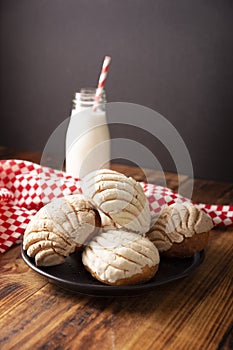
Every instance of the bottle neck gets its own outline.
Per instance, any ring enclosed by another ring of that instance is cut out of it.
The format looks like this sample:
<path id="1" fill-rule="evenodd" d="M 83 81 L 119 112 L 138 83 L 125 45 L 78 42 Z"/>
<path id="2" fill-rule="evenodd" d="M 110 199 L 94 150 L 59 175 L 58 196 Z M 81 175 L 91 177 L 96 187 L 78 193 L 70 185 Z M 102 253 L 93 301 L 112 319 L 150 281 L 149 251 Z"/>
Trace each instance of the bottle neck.
<path id="1" fill-rule="evenodd" d="M 78 111 L 85 110 L 85 109 L 93 107 L 95 103 L 95 100 L 96 88 L 82 88 L 79 93 L 76 93 L 74 98 L 72 102 L 72 110 L 74 111 Z M 103 91 L 98 102 L 97 109 L 101 111 L 105 111 L 106 97 L 106 95 L 104 89 Z"/>

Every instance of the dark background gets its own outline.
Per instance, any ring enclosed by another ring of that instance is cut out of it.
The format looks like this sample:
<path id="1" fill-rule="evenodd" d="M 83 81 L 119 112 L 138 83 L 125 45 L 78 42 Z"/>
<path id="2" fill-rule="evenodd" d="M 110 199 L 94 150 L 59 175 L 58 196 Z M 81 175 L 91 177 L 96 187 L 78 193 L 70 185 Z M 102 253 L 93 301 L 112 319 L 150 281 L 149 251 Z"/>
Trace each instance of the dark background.
<path id="1" fill-rule="evenodd" d="M 0 67 L 1 145 L 28 150 L 42 150 L 51 133 L 69 114 L 73 93 L 83 87 L 96 85 L 102 60 L 105 54 L 112 56 L 112 64 L 106 86 L 108 101 L 121 101 L 137 103 L 155 109 L 169 120 L 178 130 L 189 150 L 193 163 L 195 177 L 232 181 L 233 177 L 232 163 L 233 73 L 233 2 L 225 0 L 219 1 L 131 0 L 0 0 Z M 157 157 L 162 158 L 163 170 L 174 170 L 172 163 L 166 160 L 165 153 L 151 141 L 150 145 Z M 141 134 L 142 141 L 148 142 L 148 136 Z M 126 136 L 131 137 L 131 130 L 125 130 Z M 112 129 L 113 135 L 120 131 Z"/>

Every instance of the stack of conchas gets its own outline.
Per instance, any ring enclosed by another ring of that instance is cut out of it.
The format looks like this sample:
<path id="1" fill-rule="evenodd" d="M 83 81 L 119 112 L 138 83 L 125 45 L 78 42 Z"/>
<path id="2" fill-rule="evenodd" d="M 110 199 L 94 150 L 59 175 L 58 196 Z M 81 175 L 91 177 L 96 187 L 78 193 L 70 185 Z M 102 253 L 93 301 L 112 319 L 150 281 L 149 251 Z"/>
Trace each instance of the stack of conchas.
<path id="1" fill-rule="evenodd" d="M 96 278 L 104 283 L 113 285 L 132 284 L 142 283 L 152 278 L 157 271 L 160 259 L 158 251 L 154 244 L 147 238 L 141 236 L 149 230 L 151 222 L 151 217 L 147 198 L 140 184 L 132 178 L 115 171 L 104 169 L 88 174 L 83 180 L 82 189 L 84 194 L 99 210 L 102 220 L 103 232 L 99 235 L 84 249 L 83 256 L 83 262 L 88 271 Z"/>
<path id="2" fill-rule="evenodd" d="M 192 205 L 177 205 L 164 208 L 155 222 L 151 225 L 151 217 L 147 198 L 140 184 L 133 179 L 115 171 L 103 169 L 89 174 L 83 179 L 82 186 L 83 194 L 76 194 L 57 199 L 46 205 L 36 214 L 28 225 L 24 235 L 23 246 L 29 256 L 35 258 L 35 263 L 40 266 L 48 266 L 63 263 L 66 257 L 76 250 L 81 250 L 83 264 L 93 277 L 106 284 L 114 285 L 135 284 L 146 282 L 153 277 L 158 269 L 160 260 L 160 254 L 171 257 L 183 257 L 190 256 L 206 246 L 208 238 L 208 233 L 213 226 L 211 219 L 203 212 Z"/>

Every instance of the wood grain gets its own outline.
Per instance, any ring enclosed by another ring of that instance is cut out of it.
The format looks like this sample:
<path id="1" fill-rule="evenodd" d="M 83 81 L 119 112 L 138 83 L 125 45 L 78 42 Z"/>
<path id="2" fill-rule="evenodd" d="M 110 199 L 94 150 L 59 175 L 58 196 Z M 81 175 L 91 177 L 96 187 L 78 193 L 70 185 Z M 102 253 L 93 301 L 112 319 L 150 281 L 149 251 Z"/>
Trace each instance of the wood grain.
<path id="1" fill-rule="evenodd" d="M 233 286 L 232 281 L 233 261 L 232 257 L 233 235 L 233 229 L 227 229 L 216 229 L 212 231 L 204 262 L 193 274 L 182 280 L 158 287 L 154 291 L 137 297 L 105 298 L 86 296 L 73 293 L 63 290 L 51 284 L 44 278 L 36 274 L 25 265 L 20 256 L 20 246 L 14 247 L 0 257 L 0 324 L 1 328 L 0 337 L 0 350 L 19 349 L 39 349 L 110 350 L 152 349 L 161 350 L 221 350 L 232 349 L 233 300 L 232 295 Z M 195 180 L 193 200 L 212 203 L 232 203 L 232 193 L 233 185 L 201 180 Z M 144 181 L 146 177 L 150 183 L 162 181 L 162 175 L 148 169 L 140 172 L 137 168 L 114 165 L 114 168 L 136 178 Z M 170 188 L 177 189 L 178 183 L 177 177 L 166 173 L 166 180 Z M 188 177 L 184 176 L 181 182 L 184 191 L 190 185 Z"/>

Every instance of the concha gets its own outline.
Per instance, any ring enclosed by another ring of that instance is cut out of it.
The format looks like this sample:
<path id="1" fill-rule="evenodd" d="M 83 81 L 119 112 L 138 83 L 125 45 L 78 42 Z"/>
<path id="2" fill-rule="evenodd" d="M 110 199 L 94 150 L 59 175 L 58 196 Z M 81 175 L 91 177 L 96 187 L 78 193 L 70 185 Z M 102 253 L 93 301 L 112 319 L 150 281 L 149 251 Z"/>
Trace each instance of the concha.
<path id="1" fill-rule="evenodd" d="M 143 235 L 150 229 L 151 217 L 149 209 L 149 204 L 146 196 L 139 182 L 135 181 L 133 178 L 125 176 L 125 175 L 115 171 L 107 169 L 102 169 L 91 173 L 84 177 L 82 183 L 82 190 L 85 196 L 87 196 L 99 210 L 103 213 L 101 217 L 103 226 L 109 229 L 114 228 L 123 229 L 142 234 Z"/>
<path id="2" fill-rule="evenodd" d="M 135 233 L 120 230 L 116 235 L 116 230 L 109 230 L 98 235 L 86 246 L 82 254 L 82 261 L 87 270 L 91 273 L 93 277 L 106 284 L 113 285 L 121 285 L 136 284 L 146 282 L 154 276 L 158 268 L 160 259 L 158 251 L 154 244 L 147 239 Z"/>
<path id="3" fill-rule="evenodd" d="M 94 235 L 98 233 L 101 222 L 100 216 L 98 212 L 88 200 L 82 194 L 75 194 L 53 200 L 38 211 L 36 215 L 31 220 L 27 226 L 23 240 L 23 249 L 27 251 L 27 256 L 35 258 L 36 265 L 41 266 L 47 266 L 56 265 L 64 262 L 65 258 L 76 250 L 80 248 L 90 240 Z"/>
<path id="4" fill-rule="evenodd" d="M 213 223 L 210 217 L 205 212 L 193 205 L 184 203 L 185 204 L 175 204 L 165 207 L 149 231 L 146 235 L 154 244 L 162 255 L 170 257 L 187 257 L 192 255 L 196 252 L 204 249 L 208 242 L 209 232 L 213 227 Z"/>

